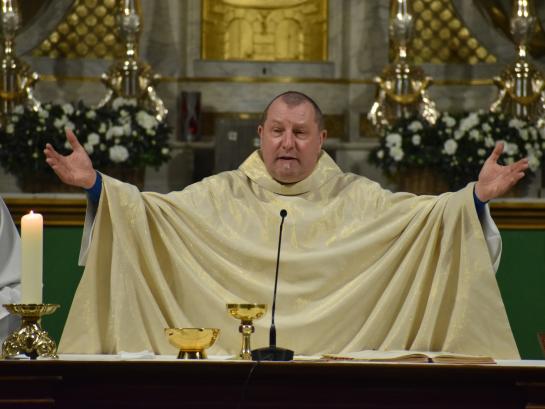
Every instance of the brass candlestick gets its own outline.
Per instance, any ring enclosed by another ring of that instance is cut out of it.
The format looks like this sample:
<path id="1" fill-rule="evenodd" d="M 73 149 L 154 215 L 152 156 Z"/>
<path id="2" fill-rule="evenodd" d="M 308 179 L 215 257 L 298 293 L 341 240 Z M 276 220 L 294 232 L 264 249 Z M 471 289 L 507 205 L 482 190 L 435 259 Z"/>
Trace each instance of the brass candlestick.
<path id="1" fill-rule="evenodd" d="M 241 321 L 239 328 L 239 331 L 242 335 L 242 346 L 241 351 L 238 357 L 244 360 L 251 360 L 251 345 L 250 338 L 255 329 L 253 325 L 253 321 L 262 317 L 265 313 L 267 309 L 266 304 L 236 304 L 227 304 L 227 310 L 232 317 Z"/>
<path id="2" fill-rule="evenodd" d="M 9 335 L 2 345 L 2 358 L 7 358 L 22 354 L 29 356 L 32 360 L 38 357 L 44 357 L 57 358 L 57 345 L 49 336 L 47 332 L 41 328 L 39 321 L 42 316 L 52 314 L 60 306 L 57 304 L 4 304 L 4 306 L 10 313 L 20 315 L 22 320 L 21 326 L 19 330 Z"/>

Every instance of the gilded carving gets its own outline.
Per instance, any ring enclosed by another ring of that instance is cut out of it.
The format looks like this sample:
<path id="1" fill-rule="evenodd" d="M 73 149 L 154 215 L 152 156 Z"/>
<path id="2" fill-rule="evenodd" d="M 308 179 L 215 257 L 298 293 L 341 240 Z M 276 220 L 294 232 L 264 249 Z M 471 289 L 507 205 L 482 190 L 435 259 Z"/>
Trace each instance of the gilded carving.
<path id="1" fill-rule="evenodd" d="M 288 0 L 269 2 L 245 0 L 203 0 L 202 48 L 201 53 L 203 59 L 224 60 L 305 61 L 323 61 L 327 59 L 327 0 Z"/>

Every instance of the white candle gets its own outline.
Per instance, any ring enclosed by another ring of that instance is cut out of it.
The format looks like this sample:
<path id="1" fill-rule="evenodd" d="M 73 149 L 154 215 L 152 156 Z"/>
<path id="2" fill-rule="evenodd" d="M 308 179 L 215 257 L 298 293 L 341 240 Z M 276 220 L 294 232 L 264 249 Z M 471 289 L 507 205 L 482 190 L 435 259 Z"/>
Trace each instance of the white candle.
<path id="1" fill-rule="evenodd" d="M 42 304 L 42 280 L 43 258 L 43 216 L 30 210 L 30 213 L 23 216 L 21 220 L 21 253 L 22 257 L 21 270 L 21 303 L 26 304 Z"/>

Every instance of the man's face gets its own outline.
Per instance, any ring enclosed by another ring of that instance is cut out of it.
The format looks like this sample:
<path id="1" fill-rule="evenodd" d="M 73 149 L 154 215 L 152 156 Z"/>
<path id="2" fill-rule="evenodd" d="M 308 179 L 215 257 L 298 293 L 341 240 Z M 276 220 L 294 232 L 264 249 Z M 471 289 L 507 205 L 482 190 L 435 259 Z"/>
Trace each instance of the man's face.
<path id="1" fill-rule="evenodd" d="M 279 182 L 287 184 L 299 182 L 311 174 L 317 162 L 326 133 L 325 129 L 320 131 L 317 123 L 313 106 L 308 102 L 304 102 L 298 105 L 290 107 L 280 97 L 270 105 L 265 122 L 257 128 L 261 142 L 261 151 L 266 168 L 271 176 Z"/>

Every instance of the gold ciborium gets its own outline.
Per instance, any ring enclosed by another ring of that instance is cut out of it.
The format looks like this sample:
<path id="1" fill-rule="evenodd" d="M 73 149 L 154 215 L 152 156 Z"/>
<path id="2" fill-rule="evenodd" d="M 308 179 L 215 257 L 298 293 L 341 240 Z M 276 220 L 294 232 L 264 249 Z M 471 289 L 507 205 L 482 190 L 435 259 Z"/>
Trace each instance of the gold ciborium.
<path id="1" fill-rule="evenodd" d="M 241 321 L 239 328 L 239 331 L 242 335 L 242 347 L 238 358 L 245 360 L 251 360 L 251 346 L 250 339 L 251 335 L 255 330 L 253 323 L 253 321 L 262 317 L 265 313 L 267 309 L 267 304 L 237 304 L 233 303 L 231 304 L 227 304 L 227 310 L 232 317 Z"/>
<path id="2" fill-rule="evenodd" d="M 205 350 L 213 345 L 219 334 L 220 330 L 215 328 L 165 328 L 165 333 L 167 336 L 169 343 L 179 349 L 178 359 L 206 359 L 207 357 Z"/>
<path id="3" fill-rule="evenodd" d="M 57 304 L 4 304 L 3 306 L 12 314 L 20 315 L 22 320 L 21 326 L 19 330 L 9 335 L 2 344 L 2 358 L 8 358 L 23 354 L 28 356 L 32 359 L 39 357 L 44 357 L 57 358 L 57 347 L 55 342 L 51 339 L 46 331 L 41 328 L 39 321 L 42 316 L 51 314 L 60 306 Z"/>

